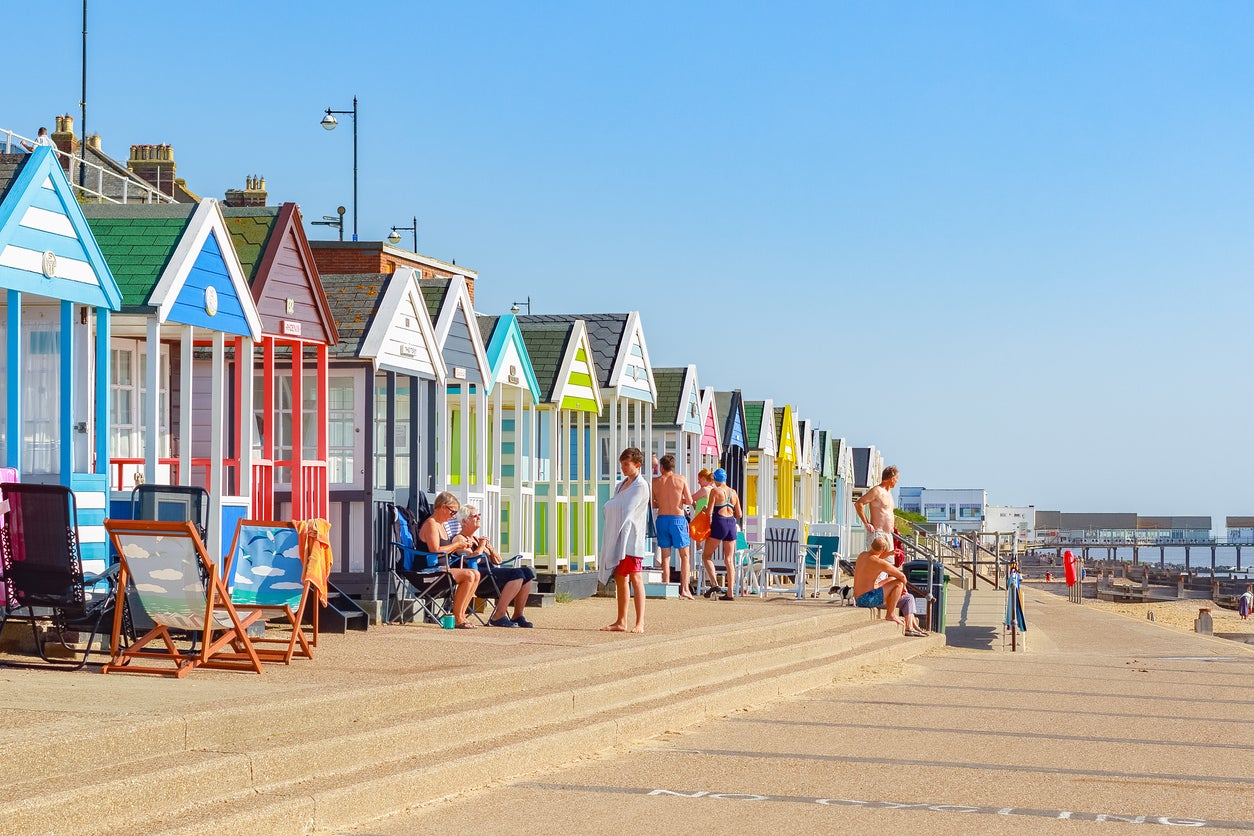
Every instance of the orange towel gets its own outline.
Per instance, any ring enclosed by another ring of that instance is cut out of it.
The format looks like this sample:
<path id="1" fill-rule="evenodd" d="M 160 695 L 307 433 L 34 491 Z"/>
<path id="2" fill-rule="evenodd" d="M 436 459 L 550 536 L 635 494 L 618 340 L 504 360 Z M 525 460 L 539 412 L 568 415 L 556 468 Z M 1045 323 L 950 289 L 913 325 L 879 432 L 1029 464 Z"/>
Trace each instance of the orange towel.
<path id="1" fill-rule="evenodd" d="M 311 519 L 299 523 L 299 549 L 304 562 L 304 580 L 310 582 L 318 591 L 320 605 L 326 606 L 328 598 L 328 577 L 333 565 L 333 555 L 329 535 L 332 525 L 325 519 Z"/>

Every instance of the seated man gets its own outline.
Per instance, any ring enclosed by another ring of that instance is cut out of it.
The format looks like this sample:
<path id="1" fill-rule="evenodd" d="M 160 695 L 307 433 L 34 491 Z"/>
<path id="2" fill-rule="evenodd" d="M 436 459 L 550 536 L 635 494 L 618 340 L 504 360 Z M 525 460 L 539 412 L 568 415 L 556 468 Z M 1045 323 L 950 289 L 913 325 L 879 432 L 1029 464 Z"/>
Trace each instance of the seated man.
<path id="1" fill-rule="evenodd" d="M 467 550 L 470 546 L 469 540 L 461 535 L 450 536 L 445 524 L 456 515 L 459 505 L 457 498 L 448 491 L 437 494 L 433 504 L 433 514 L 424 522 L 419 534 L 419 547 L 434 553 L 450 553 Z M 455 585 L 453 608 L 455 629 L 474 629 L 466 619 L 467 607 L 479 583 L 479 575 L 474 569 L 453 567 L 448 571 Z"/>
<path id="2" fill-rule="evenodd" d="M 859 554 L 855 564 L 853 591 L 856 606 L 867 608 L 885 607 L 886 619 L 902 625 L 909 635 L 922 635 L 914 621 L 914 598 L 906 593 L 906 576 L 890 559 L 893 553 L 893 540 L 887 532 L 876 532 L 871 541 L 869 549 Z M 903 598 L 908 599 L 907 616 L 903 618 L 898 612 Z"/>
<path id="3" fill-rule="evenodd" d="M 488 539 L 477 535 L 481 521 L 481 512 L 473 505 L 467 504 L 462 506 L 458 515 L 460 536 L 467 539 L 468 549 L 465 553 L 468 558 L 480 558 L 480 573 L 486 576 L 479 583 L 486 583 L 489 572 L 500 593 L 488 624 L 495 627 L 523 627 L 530 628 L 534 626 L 525 616 L 524 612 L 535 578 L 535 570 L 525 566 L 502 567 L 500 554 L 489 544 Z M 512 602 L 513 616 L 508 615 L 507 609 Z"/>

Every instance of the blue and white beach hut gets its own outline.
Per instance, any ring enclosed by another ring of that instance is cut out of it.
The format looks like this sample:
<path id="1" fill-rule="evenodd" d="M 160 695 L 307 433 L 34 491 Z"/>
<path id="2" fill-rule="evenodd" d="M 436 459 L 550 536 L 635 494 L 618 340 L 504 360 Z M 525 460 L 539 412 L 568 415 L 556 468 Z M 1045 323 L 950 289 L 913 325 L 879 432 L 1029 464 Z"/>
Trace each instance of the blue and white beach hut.
<path id="1" fill-rule="evenodd" d="M 110 347 L 111 313 L 121 306 L 121 295 L 51 147 L 37 146 L 32 154 L 0 155 L 0 370 L 7 388 L 0 402 L 0 464 L 17 470 L 22 481 L 63 484 L 74 490 L 78 509 L 80 551 L 85 572 L 101 572 L 108 561 L 104 524 L 108 476 Z"/>
<path id="2" fill-rule="evenodd" d="M 211 499 L 206 549 L 217 558 L 224 554 L 237 520 L 249 515 L 251 483 L 246 464 L 251 451 L 253 423 L 253 343 L 261 339 L 261 320 L 217 201 L 208 198 L 198 204 L 95 204 L 83 210 L 122 292 L 122 309 L 115 319 L 111 341 L 112 354 L 110 443 L 111 485 L 117 516 L 129 516 L 130 491 L 139 482 L 205 487 Z M 195 360 L 195 349 L 209 347 L 210 360 Z"/>

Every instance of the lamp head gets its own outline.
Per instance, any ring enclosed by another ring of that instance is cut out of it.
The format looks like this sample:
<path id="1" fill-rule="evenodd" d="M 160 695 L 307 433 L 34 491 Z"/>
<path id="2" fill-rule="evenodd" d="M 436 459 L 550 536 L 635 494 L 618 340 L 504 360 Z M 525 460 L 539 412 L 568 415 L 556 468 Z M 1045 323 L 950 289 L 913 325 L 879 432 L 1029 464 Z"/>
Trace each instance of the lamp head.
<path id="1" fill-rule="evenodd" d="M 390 233 L 387 237 L 387 241 L 392 244 L 395 245 L 399 243 L 401 239 L 401 236 L 394 226 Z"/>
<path id="2" fill-rule="evenodd" d="M 326 130 L 331 131 L 337 126 L 338 121 L 329 109 L 328 109 L 320 124 Z"/>
<path id="3" fill-rule="evenodd" d="M 511 305 L 510 310 L 511 314 L 517 315 L 520 311 L 520 307 L 516 302 Z"/>

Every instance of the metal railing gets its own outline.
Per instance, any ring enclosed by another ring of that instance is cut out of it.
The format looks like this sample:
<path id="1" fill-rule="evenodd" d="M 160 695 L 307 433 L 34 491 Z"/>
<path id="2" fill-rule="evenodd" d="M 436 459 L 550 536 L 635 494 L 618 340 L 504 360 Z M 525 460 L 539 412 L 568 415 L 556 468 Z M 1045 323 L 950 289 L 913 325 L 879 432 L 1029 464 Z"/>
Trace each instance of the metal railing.
<path id="1" fill-rule="evenodd" d="M 135 176 L 123 174 L 109 169 L 99 164 L 67 153 L 54 146 L 53 151 L 67 174 L 67 178 L 73 190 L 89 199 L 113 203 L 175 203 L 174 198 L 138 180 Z M 4 154 L 23 153 L 27 150 L 22 143 L 34 146 L 35 140 L 6 129 L 0 129 L 0 134 L 4 135 L 3 148 Z M 83 185 L 78 184 L 81 166 Z"/>
<path id="2" fill-rule="evenodd" d="M 1003 588 L 1003 580 L 1007 567 L 1017 559 L 1016 555 L 1005 557 L 983 545 L 978 539 L 961 532 L 934 533 L 908 520 L 898 517 L 895 522 L 902 531 L 902 540 L 922 558 L 939 561 L 960 574 L 964 587 L 969 583 L 971 589 L 976 589 L 981 580 L 989 584 L 995 589 Z"/>

